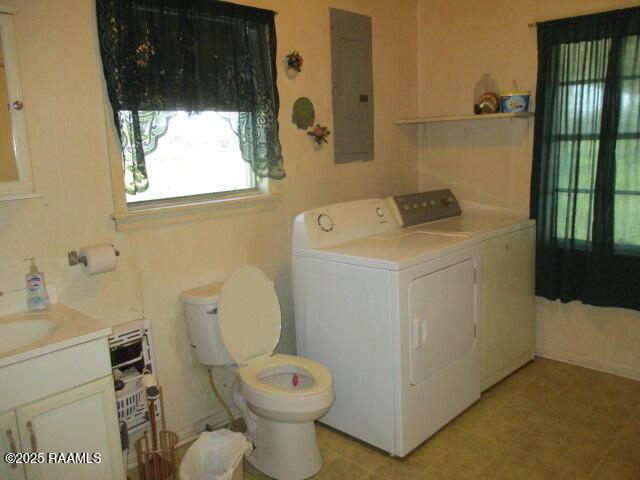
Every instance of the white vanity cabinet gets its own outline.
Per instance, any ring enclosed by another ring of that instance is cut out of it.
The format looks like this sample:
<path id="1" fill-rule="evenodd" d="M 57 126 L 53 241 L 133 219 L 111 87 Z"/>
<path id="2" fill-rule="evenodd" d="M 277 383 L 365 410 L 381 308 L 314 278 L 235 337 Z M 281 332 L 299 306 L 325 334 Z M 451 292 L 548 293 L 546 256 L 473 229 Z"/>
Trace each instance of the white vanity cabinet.
<path id="1" fill-rule="evenodd" d="M 119 433 L 117 409 L 109 356 L 107 336 L 1 367 L 0 373 L 0 424 L 2 431 L 0 450 L 3 454 L 8 451 L 54 453 L 87 453 L 90 460 L 92 453 L 100 453 L 100 463 L 39 463 L 20 465 L 14 468 L 0 459 L 0 480 L 125 480 L 125 475 Z M 13 441 L 9 440 L 8 430 Z"/>
<path id="2" fill-rule="evenodd" d="M 25 475 L 24 466 L 16 464 L 12 465 L 5 463 L 3 459 L 6 453 L 14 453 L 20 451 L 19 445 L 20 445 L 19 435 L 15 412 L 11 411 L 0 415 L 0 479 L 5 480 L 25 480 Z"/>
<path id="3" fill-rule="evenodd" d="M 480 338 L 481 348 L 481 387 L 484 391 L 532 359 L 534 355 L 535 306 L 535 227 L 529 227 L 484 241 L 482 245 L 481 328 Z"/>
<path id="4" fill-rule="evenodd" d="M 113 420 L 117 416 L 112 377 L 107 377 L 17 409 L 16 413 L 22 448 L 26 451 L 66 453 L 71 452 L 86 453 L 90 461 L 94 461 L 90 455 L 95 452 L 100 454 L 100 463 L 61 464 L 47 463 L 25 465 L 27 480 L 63 480 L 73 479 L 110 480 L 122 477 L 123 468 L 118 426 Z"/>

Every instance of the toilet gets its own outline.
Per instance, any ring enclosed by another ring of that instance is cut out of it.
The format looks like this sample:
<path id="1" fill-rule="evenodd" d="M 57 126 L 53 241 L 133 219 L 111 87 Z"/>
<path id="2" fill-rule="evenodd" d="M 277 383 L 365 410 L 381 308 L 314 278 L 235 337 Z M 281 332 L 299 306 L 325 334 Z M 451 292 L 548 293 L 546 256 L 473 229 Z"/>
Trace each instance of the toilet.
<path id="1" fill-rule="evenodd" d="M 199 362 L 209 367 L 226 366 L 234 370 L 236 378 L 233 388 L 233 400 L 242 413 L 247 427 L 247 435 L 256 447 L 247 460 L 261 472 L 279 480 L 301 480 L 315 475 L 322 468 L 322 459 L 317 441 L 314 421 L 323 416 L 330 408 L 335 398 L 331 373 L 322 365 L 307 358 L 273 353 L 280 339 L 281 325 L 281 312 L 273 281 L 257 267 L 250 265 L 237 269 L 225 283 L 208 285 L 183 292 L 181 296 L 191 345 Z"/>

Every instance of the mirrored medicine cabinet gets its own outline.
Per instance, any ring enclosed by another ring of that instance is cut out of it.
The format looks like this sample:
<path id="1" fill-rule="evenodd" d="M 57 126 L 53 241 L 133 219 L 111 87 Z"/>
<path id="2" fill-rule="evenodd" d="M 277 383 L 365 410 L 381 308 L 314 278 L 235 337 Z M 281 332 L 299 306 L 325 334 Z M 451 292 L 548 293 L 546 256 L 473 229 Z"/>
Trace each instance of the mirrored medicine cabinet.
<path id="1" fill-rule="evenodd" d="M 30 157 L 26 121 L 25 105 L 23 100 L 18 58 L 14 28 L 14 19 L 17 9 L 0 5 L 0 201 L 37 197 L 34 186 Z"/>

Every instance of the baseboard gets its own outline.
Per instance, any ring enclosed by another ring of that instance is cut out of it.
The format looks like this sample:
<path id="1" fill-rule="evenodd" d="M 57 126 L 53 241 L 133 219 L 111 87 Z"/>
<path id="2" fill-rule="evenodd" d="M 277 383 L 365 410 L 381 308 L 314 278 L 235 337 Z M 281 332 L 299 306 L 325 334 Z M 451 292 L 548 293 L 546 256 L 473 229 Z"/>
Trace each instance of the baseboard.
<path id="1" fill-rule="evenodd" d="M 616 375 L 636 380 L 640 380 L 640 367 L 636 367 L 622 364 L 562 350 L 540 346 L 536 346 L 536 355 L 545 358 L 559 361 Z"/>

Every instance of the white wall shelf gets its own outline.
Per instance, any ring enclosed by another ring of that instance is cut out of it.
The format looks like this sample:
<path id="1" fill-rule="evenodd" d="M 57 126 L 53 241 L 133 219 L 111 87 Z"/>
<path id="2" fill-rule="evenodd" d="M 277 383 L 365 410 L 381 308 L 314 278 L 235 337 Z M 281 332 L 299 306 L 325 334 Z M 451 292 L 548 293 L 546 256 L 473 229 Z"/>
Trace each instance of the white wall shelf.
<path id="1" fill-rule="evenodd" d="M 420 117 L 396 120 L 394 124 L 398 125 L 436 123 L 452 121 L 480 120 L 501 119 L 508 119 L 512 118 L 521 119 L 527 119 L 534 116 L 536 112 L 519 112 L 515 113 L 502 113 L 492 114 L 470 115 L 445 116 L 429 117 Z"/>

